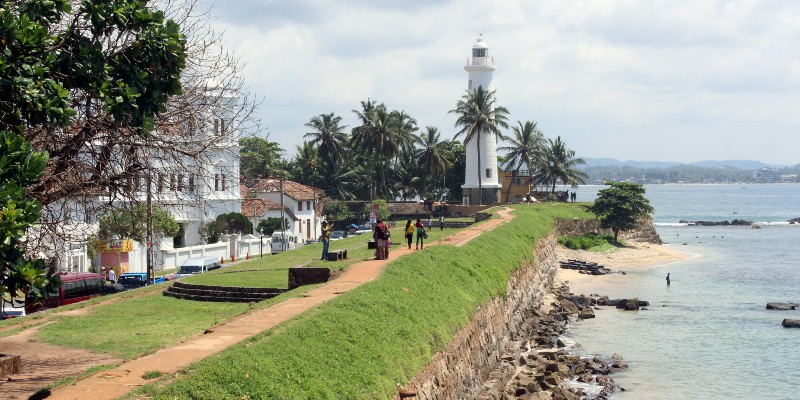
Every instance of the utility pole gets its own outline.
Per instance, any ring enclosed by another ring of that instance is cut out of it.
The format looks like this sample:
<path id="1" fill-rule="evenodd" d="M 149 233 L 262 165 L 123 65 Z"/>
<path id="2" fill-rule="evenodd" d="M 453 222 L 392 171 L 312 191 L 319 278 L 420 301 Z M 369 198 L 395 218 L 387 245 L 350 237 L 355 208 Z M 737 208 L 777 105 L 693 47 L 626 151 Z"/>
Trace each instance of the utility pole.
<path id="1" fill-rule="evenodd" d="M 284 199 L 283 182 L 283 178 L 281 175 L 279 183 L 280 196 L 281 216 L 281 228 L 282 226 L 281 235 L 281 247 L 283 251 L 288 250 L 288 245 L 286 242 L 286 227 L 284 213 Z"/>

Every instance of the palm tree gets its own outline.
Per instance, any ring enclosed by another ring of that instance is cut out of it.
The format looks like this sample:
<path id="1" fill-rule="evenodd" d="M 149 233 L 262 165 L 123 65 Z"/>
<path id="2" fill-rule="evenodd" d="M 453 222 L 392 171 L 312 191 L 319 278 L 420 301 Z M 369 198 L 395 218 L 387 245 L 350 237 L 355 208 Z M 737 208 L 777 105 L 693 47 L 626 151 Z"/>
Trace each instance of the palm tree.
<path id="1" fill-rule="evenodd" d="M 576 168 L 586 162 L 581 158 L 575 158 L 575 151 L 567 148 L 559 135 L 555 141 L 548 139 L 548 145 L 543 157 L 539 162 L 537 175 L 533 176 L 535 184 L 542 183 L 546 183 L 551 186 L 551 193 L 555 194 L 555 186 L 559 180 L 566 185 L 570 185 L 574 188 L 581 184 L 583 184 L 588 177 L 586 173 Z"/>
<path id="2" fill-rule="evenodd" d="M 527 121 L 523 124 L 520 120 L 517 126 L 512 127 L 513 137 L 505 138 L 510 142 L 510 146 L 504 146 L 497 149 L 499 151 L 506 151 L 505 159 L 505 167 L 513 169 L 512 177 L 517 175 L 522 166 L 526 167 L 530 177 L 533 173 L 533 167 L 543 156 L 544 150 L 547 145 L 547 141 L 542 132 L 537 129 L 537 123 L 532 121 Z M 511 185 L 509 184 L 506 195 L 506 202 L 508 202 L 510 197 Z"/>
<path id="3" fill-rule="evenodd" d="M 352 130 L 351 146 L 358 149 L 367 155 L 370 180 L 370 200 L 374 199 L 380 191 L 381 196 L 386 196 L 390 191 L 386 177 L 391 175 L 391 163 L 403 149 L 409 148 L 413 145 L 414 139 L 413 133 L 416 129 L 416 120 L 401 111 L 389 111 L 384 104 L 376 104 L 370 100 L 361 103 L 363 111 L 354 110 L 362 124 Z"/>
<path id="4" fill-rule="evenodd" d="M 444 175 L 445 171 L 450 167 L 451 163 L 447 149 L 447 142 L 440 141 L 440 133 L 437 128 L 428 126 L 424 132 L 420 134 L 417 141 L 421 146 L 416 155 L 420 165 L 423 182 L 428 183 L 430 177 Z"/>
<path id="5" fill-rule="evenodd" d="M 494 135 L 500 139 L 504 138 L 499 128 L 508 128 L 507 120 L 508 110 L 504 107 L 495 105 L 495 91 L 489 91 L 480 86 L 474 91 L 467 90 L 466 94 L 458 102 L 455 109 L 448 112 L 459 115 L 454 125 L 461 128 L 454 137 L 465 136 L 464 142 L 466 147 L 473 139 L 477 148 L 478 162 L 476 166 L 480 196 L 479 204 L 482 204 L 483 197 L 481 173 L 480 139 L 482 135 Z"/>
<path id="6" fill-rule="evenodd" d="M 347 135 L 344 130 L 347 127 L 340 125 L 342 118 L 332 113 L 312 117 L 305 126 L 314 130 L 303 135 L 306 138 L 311 138 L 310 143 L 317 146 L 319 157 L 329 166 L 342 156 L 344 143 L 348 140 Z"/>

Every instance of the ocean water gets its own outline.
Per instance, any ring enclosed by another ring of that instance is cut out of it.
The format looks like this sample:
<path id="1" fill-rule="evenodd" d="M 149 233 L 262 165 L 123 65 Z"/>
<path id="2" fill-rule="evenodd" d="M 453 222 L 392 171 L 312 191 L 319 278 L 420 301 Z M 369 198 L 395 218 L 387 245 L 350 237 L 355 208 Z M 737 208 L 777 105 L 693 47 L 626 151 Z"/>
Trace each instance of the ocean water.
<path id="1" fill-rule="evenodd" d="M 646 195 L 655 209 L 654 220 L 658 233 L 667 246 L 694 256 L 690 259 L 627 274 L 628 279 L 604 293 L 612 298 L 639 298 L 650 302 L 648 309 L 636 312 L 626 312 L 605 308 L 597 313 L 597 318 L 578 322 L 569 332 L 570 338 L 581 345 L 586 353 L 609 355 L 617 352 L 629 363 L 630 369 L 614 376 L 615 381 L 627 390 L 612 397 L 619 400 L 641 399 L 800 399 L 800 329 L 784 329 L 780 322 L 785 318 L 800 319 L 800 311 L 774 311 L 764 309 L 768 301 L 800 303 L 800 224 L 789 225 L 785 220 L 800 217 L 800 184 L 773 185 L 646 185 Z M 747 227 L 697 227 L 678 224 L 680 220 L 720 220 L 744 219 L 757 222 L 762 229 Z M 586 186 L 578 189 L 578 200 L 592 200 L 603 186 Z M 668 272 L 673 283 L 668 287 L 665 280 Z"/>

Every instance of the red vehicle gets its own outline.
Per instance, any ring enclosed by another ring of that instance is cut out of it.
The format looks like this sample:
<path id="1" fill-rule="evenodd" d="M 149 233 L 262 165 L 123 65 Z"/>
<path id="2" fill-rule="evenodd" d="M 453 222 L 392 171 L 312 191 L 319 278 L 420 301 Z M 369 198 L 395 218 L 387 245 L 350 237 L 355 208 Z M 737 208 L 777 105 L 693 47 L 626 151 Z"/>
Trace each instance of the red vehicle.
<path id="1" fill-rule="evenodd" d="M 59 275 L 63 284 L 58 291 L 51 293 L 42 303 L 38 304 L 33 303 L 30 299 L 26 299 L 25 308 L 26 314 L 75 303 L 99 296 L 103 294 L 105 289 L 103 279 L 100 274 L 83 272 L 77 273 L 67 273 Z"/>

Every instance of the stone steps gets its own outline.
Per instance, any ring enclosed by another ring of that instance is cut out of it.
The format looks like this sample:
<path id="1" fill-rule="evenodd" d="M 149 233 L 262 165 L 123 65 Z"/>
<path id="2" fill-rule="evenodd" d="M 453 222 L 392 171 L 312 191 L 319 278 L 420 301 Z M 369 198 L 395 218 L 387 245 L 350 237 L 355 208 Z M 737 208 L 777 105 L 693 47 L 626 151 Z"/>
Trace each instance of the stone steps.
<path id="1" fill-rule="evenodd" d="M 217 286 L 189 284 L 178 281 L 164 290 L 163 295 L 181 299 L 200 301 L 225 302 L 257 302 L 274 297 L 287 291 L 287 289 L 275 288 L 230 287 L 226 286 Z"/>

